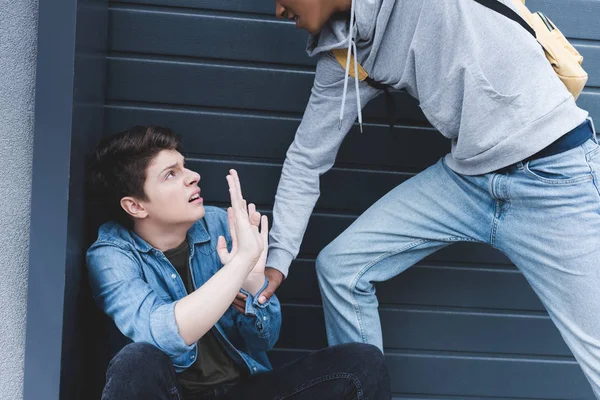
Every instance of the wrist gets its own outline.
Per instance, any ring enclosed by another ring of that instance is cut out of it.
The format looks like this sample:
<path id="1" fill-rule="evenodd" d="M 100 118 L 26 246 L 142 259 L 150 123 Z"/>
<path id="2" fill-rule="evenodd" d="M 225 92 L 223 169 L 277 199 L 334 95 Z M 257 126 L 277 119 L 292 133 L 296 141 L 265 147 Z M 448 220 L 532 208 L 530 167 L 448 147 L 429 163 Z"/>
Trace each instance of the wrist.
<path id="1" fill-rule="evenodd" d="M 239 252 L 231 259 L 230 263 L 232 262 L 241 267 L 245 268 L 246 273 L 251 273 L 259 258 L 261 254 L 257 255 L 250 252 Z"/>
<path id="2" fill-rule="evenodd" d="M 265 277 L 264 273 L 251 272 L 246 279 L 243 285 L 242 284 L 242 289 L 254 296 L 258 293 L 265 283 Z"/>
<path id="3" fill-rule="evenodd" d="M 266 267 L 265 270 L 265 274 L 270 282 L 277 283 L 275 284 L 280 285 L 283 281 L 285 277 L 283 273 L 280 270 L 273 267 Z"/>

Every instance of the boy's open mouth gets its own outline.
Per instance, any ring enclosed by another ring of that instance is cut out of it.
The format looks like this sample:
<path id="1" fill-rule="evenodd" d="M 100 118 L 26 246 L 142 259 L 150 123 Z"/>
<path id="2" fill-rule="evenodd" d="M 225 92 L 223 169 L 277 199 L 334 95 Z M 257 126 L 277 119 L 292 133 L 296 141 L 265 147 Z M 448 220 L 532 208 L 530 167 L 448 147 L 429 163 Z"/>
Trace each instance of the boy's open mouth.
<path id="1" fill-rule="evenodd" d="M 191 203 L 198 200 L 201 200 L 200 194 L 199 193 L 195 193 L 195 194 L 191 196 L 188 202 Z"/>

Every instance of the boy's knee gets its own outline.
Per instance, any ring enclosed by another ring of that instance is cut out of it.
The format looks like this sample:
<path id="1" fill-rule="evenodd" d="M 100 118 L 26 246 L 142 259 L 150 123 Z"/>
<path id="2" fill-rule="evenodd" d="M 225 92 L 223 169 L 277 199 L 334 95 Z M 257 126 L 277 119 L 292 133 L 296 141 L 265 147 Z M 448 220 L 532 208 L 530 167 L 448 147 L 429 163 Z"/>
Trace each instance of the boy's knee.
<path id="1" fill-rule="evenodd" d="M 322 249 L 318 255 L 316 261 L 316 269 L 319 279 L 329 279 L 332 277 L 331 273 L 335 268 L 335 244 L 336 243 L 332 242 Z"/>
<path id="2" fill-rule="evenodd" d="M 372 365 L 381 364 L 385 363 L 385 358 L 381 350 L 377 346 L 370 344 L 356 342 L 358 343 L 350 343 L 339 345 L 343 350 L 345 352 L 353 357 L 361 360 Z"/>
<path id="3" fill-rule="evenodd" d="M 166 367 L 171 367 L 171 361 L 167 355 L 153 345 L 146 343 L 131 343 L 124 347 L 112 360 L 109 366 L 109 371 L 113 372 L 117 371 L 121 374 L 128 374 L 146 373 L 154 371 L 160 371 Z"/>
<path id="4" fill-rule="evenodd" d="M 351 365 L 355 366 L 355 374 L 363 379 L 367 378 L 380 379 L 389 379 L 388 377 L 385 357 L 381 350 L 376 346 L 364 343 L 349 343 L 335 346 L 343 359 L 346 359 L 346 365 L 351 366 Z"/>
<path id="5" fill-rule="evenodd" d="M 359 361 L 356 365 L 356 369 L 354 373 L 361 382 L 365 389 L 376 398 L 387 398 L 387 395 L 381 395 L 390 391 L 391 382 L 384 355 L 380 349 L 374 345 L 362 343 L 351 343 L 343 346 L 347 346 L 346 351 L 352 356 L 354 360 Z M 375 395 L 376 392 L 380 395 Z"/>
<path id="6" fill-rule="evenodd" d="M 324 273 L 326 273 L 326 267 L 329 263 L 328 261 L 329 257 L 328 246 L 327 246 L 319 252 L 315 264 L 317 273 L 319 277 L 323 276 Z"/>

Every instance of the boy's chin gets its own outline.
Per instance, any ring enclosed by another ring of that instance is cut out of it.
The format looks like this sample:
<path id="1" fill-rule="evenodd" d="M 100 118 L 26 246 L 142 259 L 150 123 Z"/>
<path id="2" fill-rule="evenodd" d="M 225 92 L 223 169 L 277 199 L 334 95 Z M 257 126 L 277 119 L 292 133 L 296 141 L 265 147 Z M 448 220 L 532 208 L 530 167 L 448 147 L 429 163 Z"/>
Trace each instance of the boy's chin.
<path id="1" fill-rule="evenodd" d="M 189 224 L 190 226 L 197 222 L 205 216 L 205 210 L 203 205 L 199 205 L 195 207 L 190 211 L 188 210 L 185 215 L 181 216 L 181 218 L 175 218 L 172 222 L 173 224 L 180 225 Z"/>
<path id="2" fill-rule="evenodd" d="M 205 216 L 205 210 L 204 205 L 199 205 L 194 211 L 192 219 L 193 220 L 189 221 L 194 223 L 201 219 Z"/>

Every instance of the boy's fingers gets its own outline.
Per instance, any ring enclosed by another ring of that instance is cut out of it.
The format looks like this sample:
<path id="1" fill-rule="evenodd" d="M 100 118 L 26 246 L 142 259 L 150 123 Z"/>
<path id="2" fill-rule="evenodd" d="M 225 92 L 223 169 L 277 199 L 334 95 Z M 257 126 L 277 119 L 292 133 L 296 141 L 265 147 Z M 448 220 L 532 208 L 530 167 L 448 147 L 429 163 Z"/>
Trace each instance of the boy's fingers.
<path id="1" fill-rule="evenodd" d="M 264 214 L 261 218 L 261 225 L 260 223 L 261 234 L 263 238 L 263 239 L 268 241 L 269 228 L 268 221 L 268 217 L 265 215 Z"/>
<path id="2" fill-rule="evenodd" d="M 230 172 L 230 173 L 233 177 L 240 196 L 243 198 L 243 197 L 239 175 L 235 169 L 231 169 Z"/>
<path id="3" fill-rule="evenodd" d="M 256 225 L 258 225 L 255 214 L 256 214 L 256 208 L 255 204 L 251 203 L 247 207 L 249 219 L 251 224 Z"/>
<path id="4" fill-rule="evenodd" d="M 238 189 L 233 176 L 228 174 L 227 180 L 229 187 L 232 207 L 236 215 L 236 219 L 240 220 L 248 218 L 247 214 L 246 201 L 242 198 L 240 193 Z"/>
<path id="5" fill-rule="evenodd" d="M 235 308 L 239 311 L 243 313 L 245 313 L 245 309 L 247 296 L 242 293 L 238 293 L 234 299 L 233 304 Z"/>
<path id="6" fill-rule="evenodd" d="M 267 300 L 271 298 L 275 292 L 282 282 L 284 277 L 282 273 L 276 269 L 268 267 L 264 270 L 268 280 L 268 285 L 259 297 L 259 304 L 265 304 Z"/>
<path id="7" fill-rule="evenodd" d="M 256 206 L 252 203 L 251 202 L 248 206 L 248 210 L 250 223 L 254 226 L 259 227 L 261 222 L 261 215 L 260 213 L 256 211 Z"/>
<path id="8" fill-rule="evenodd" d="M 275 291 L 276 287 L 272 286 L 270 282 L 269 285 L 265 289 L 259 298 L 259 303 L 262 304 L 266 303 L 266 301 L 272 297 Z"/>
<path id="9" fill-rule="evenodd" d="M 232 250 L 235 250 L 237 247 L 237 236 L 235 222 L 235 218 L 233 210 L 230 206 L 227 210 L 228 221 L 229 229 L 232 241 Z"/>
<path id="10" fill-rule="evenodd" d="M 237 210 L 240 206 L 240 201 L 236 186 L 234 182 L 233 178 L 231 175 L 227 175 L 226 179 L 229 187 L 231 203 L 233 208 Z"/>
<path id="11" fill-rule="evenodd" d="M 243 308 L 235 304 L 233 304 L 234 308 L 238 311 L 243 314 L 245 314 L 245 308 Z"/>
<path id="12" fill-rule="evenodd" d="M 226 243 L 225 239 L 223 236 L 219 236 L 217 246 L 217 252 L 220 258 L 222 259 L 226 258 L 229 254 Z"/>
<path id="13" fill-rule="evenodd" d="M 236 296 L 236 299 L 239 299 L 245 301 L 247 300 L 247 295 L 243 294 L 245 293 L 238 292 Z"/>

